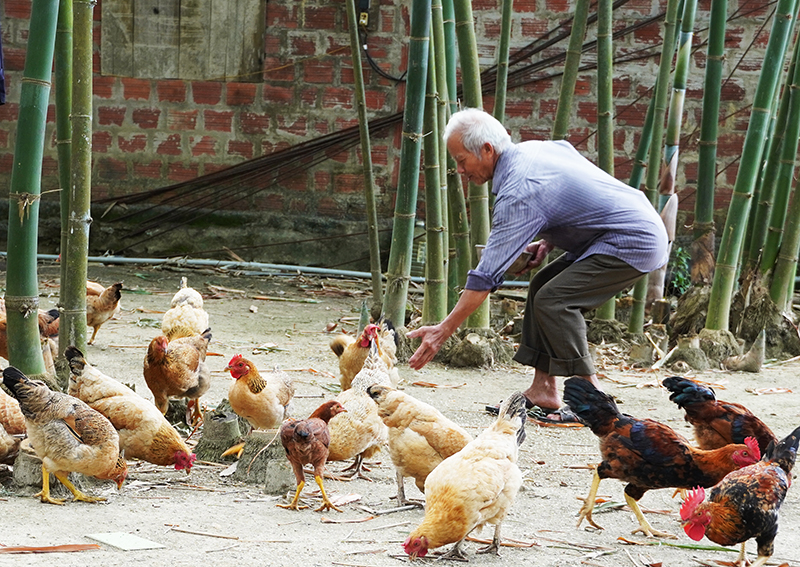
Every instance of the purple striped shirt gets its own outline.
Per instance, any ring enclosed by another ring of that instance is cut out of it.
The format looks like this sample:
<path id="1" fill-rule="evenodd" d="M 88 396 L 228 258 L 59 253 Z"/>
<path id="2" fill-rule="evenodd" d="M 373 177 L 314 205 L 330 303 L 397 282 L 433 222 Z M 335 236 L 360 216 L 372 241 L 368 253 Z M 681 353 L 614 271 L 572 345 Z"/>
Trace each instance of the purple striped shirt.
<path id="1" fill-rule="evenodd" d="M 530 141 L 510 146 L 499 157 L 493 176 L 493 192 L 496 196 L 493 213 L 491 232 L 480 262 L 467 276 L 466 290 L 493 290 L 503 282 L 505 271 L 536 236 L 542 238 L 568 253 L 568 257 L 577 261 L 594 254 L 604 254 L 621 259 L 636 269 L 646 273 L 663 266 L 668 260 L 668 244 L 666 230 L 657 212 L 643 193 L 614 178 L 582 156 L 567 141 Z"/>

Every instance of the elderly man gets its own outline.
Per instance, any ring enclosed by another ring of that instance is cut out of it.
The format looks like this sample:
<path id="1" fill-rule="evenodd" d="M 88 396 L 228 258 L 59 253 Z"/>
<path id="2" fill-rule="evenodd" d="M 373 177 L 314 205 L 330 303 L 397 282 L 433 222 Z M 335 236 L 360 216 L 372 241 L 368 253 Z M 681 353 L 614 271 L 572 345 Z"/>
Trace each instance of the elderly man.
<path id="1" fill-rule="evenodd" d="M 458 172 L 477 185 L 492 179 L 495 198 L 492 230 L 478 266 L 469 272 L 465 289 L 453 310 L 440 324 L 418 328 L 407 335 L 423 341 L 408 363 L 419 370 L 433 358 L 444 342 L 502 281 L 506 270 L 524 250 L 533 253 L 525 272 L 538 266 L 555 246 L 566 252 L 540 270 L 530 282 L 520 346 L 514 360 L 535 368 L 533 382 L 524 393 L 529 407 L 538 406 L 553 420 L 568 418 L 557 409 L 562 405 L 555 377 L 577 375 L 599 387 L 587 340 L 584 312 L 599 306 L 649 272 L 664 265 L 668 259 L 667 233 L 659 216 L 643 193 L 617 180 L 581 156 L 567 141 L 531 141 L 514 144 L 500 122 L 479 109 L 466 109 L 453 114 L 444 133 L 445 142 L 458 167 Z"/>

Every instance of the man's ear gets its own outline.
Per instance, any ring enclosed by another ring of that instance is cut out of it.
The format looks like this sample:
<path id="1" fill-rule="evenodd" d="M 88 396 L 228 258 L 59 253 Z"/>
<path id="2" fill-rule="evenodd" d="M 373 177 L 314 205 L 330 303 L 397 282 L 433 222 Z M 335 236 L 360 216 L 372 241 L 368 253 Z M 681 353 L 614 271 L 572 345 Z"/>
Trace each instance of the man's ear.
<path id="1" fill-rule="evenodd" d="M 487 142 L 485 142 L 482 147 L 482 150 L 487 153 L 492 154 L 494 153 L 494 149 L 491 143 Z"/>

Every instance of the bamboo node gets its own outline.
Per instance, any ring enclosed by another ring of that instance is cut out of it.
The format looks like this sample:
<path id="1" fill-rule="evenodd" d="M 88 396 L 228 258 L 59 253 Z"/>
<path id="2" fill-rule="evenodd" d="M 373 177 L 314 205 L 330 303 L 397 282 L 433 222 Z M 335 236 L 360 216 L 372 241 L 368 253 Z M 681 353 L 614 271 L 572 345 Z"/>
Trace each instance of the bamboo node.
<path id="1" fill-rule="evenodd" d="M 51 85 L 51 81 L 44 80 L 31 77 L 24 77 L 21 79 L 23 83 L 28 83 L 43 86 L 49 88 Z"/>
<path id="2" fill-rule="evenodd" d="M 399 213 L 395 213 L 394 217 L 396 218 L 405 219 L 412 219 L 416 218 L 416 213 L 405 214 Z"/>
<path id="3" fill-rule="evenodd" d="M 23 223 L 26 216 L 30 217 L 30 212 L 29 207 L 41 198 L 40 195 L 24 192 L 26 193 L 9 193 L 9 199 L 14 199 L 18 201 L 20 221 L 21 225 Z"/>
<path id="4" fill-rule="evenodd" d="M 6 308 L 9 310 L 15 310 L 20 312 L 26 320 L 32 313 L 38 313 L 39 303 L 39 296 L 10 296 L 6 293 L 5 300 Z"/>
<path id="5" fill-rule="evenodd" d="M 430 132 L 423 134 L 415 132 L 407 132 L 403 131 L 403 136 L 407 138 L 411 141 L 415 143 L 419 142 L 423 138 L 431 134 L 433 132 Z"/>

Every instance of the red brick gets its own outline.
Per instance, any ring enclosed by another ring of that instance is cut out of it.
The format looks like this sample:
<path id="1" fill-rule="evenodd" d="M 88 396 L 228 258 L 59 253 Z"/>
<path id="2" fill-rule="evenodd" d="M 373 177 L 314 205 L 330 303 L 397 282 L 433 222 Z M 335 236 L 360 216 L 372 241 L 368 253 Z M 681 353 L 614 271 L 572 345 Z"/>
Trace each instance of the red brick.
<path id="1" fill-rule="evenodd" d="M 147 135 L 143 134 L 134 134 L 127 138 L 123 136 L 118 136 L 117 141 L 118 146 L 121 151 L 129 153 L 137 153 L 143 151 L 147 148 Z"/>
<path id="2" fill-rule="evenodd" d="M 212 173 L 226 169 L 231 166 L 224 164 L 219 164 L 207 162 L 202 163 L 202 174 L 208 174 Z"/>
<path id="3" fill-rule="evenodd" d="M 156 144 L 156 153 L 160 155 L 182 155 L 181 142 L 181 134 L 169 134 Z"/>
<path id="4" fill-rule="evenodd" d="M 200 137 L 191 137 L 190 140 L 191 151 L 193 156 L 197 156 L 206 155 L 215 156 L 217 155 L 216 148 L 216 139 L 210 136 L 204 136 Z"/>
<path id="5" fill-rule="evenodd" d="M 123 95 L 126 100 L 148 100 L 150 96 L 151 86 L 150 81 L 142 79 L 130 78 L 122 78 L 121 81 L 123 88 Z"/>
<path id="6" fill-rule="evenodd" d="M 567 0 L 545 0 L 544 4 L 545 10 L 560 13 L 571 12 L 571 3 Z"/>
<path id="7" fill-rule="evenodd" d="M 255 103 L 256 89 L 256 83 L 227 83 L 227 105 L 247 105 Z"/>
<path id="8" fill-rule="evenodd" d="M 124 122 L 127 109 L 126 107 L 98 107 L 98 124 L 102 126 L 113 125 L 122 126 Z"/>
<path id="9" fill-rule="evenodd" d="M 254 154 L 253 142 L 242 140 L 230 140 L 228 143 L 227 153 L 230 155 L 238 155 L 248 159 L 252 158 Z"/>
<path id="10" fill-rule="evenodd" d="M 299 101 L 309 106 L 315 106 L 319 89 L 315 88 L 305 88 L 302 89 L 298 98 Z"/>
<path id="11" fill-rule="evenodd" d="M 92 135 L 92 153 L 108 153 L 112 145 L 113 141 L 111 133 L 107 131 L 95 131 Z"/>
<path id="12" fill-rule="evenodd" d="M 134 163 L 133 165 L 134 175 L 138 177 L 157 179 L 161 178 L 161 171 L 162 163 L 159 161 L 153 161 L 146 163 Z"/>
<path id="13" fill-rule="evenodd" d="M 345 213 L 341 205 L 334 199 L 330 197 L 322 197 L 317 204 L 317 214 L 321 216 L 331 216 L 339 218 Z"/>
<path id="14" fill-rule="evenodd" d="M 264 73 L 265 80 L 274 81 L 294 81 L 295 75 L 295 64 L 288 64 L 280 59 L 273 57 L 266 57 L 264 64 Z"/>
<path id="15" fill-rule="evenodd" d="M 387 95 L 385 91 L 371 90 L 367 90 L 365 93 L 365 103 L 368 110 L 382 110 L 386 108 L 387 104 Z"/>
<path id="16" fill-rule="evenodd" d="M 278 211 L 283 211 L 284 197 L 280 194 L 271 193 L 269 194 L 259 193 L 254 200 L 254 204 L 259 210 Z"/>
<path id="17" fill-rule="evenodd" d="M 6 72 L 11 71 L 21 71 L 24 69 L 25 57 L 25 49 L 9 47 L 4 47 L 4 68 Z M 6 81 L 8 81 L 8 76 L 6 76 Z"/>
<path id="18" fill-rule="evenodd" d="M 97 174 L 100 179 L 113 180 L 120 180 L 128 178 L 127 163 L 124 161 L 106 157 L 95 159 Z"/>
<path id="19" fill-rule="evenodd" d="M 583 119 L 587 121 L 588 123 L 593 124 L 597 124 L 597 104 L 594 102 L 579 102 L 578 105 L 578 117 Z"/>
<path id="20" fill-rule="evenodd" d="M 289 55 L 294 56 L 311 56 L 316 54 L 316 42 L 307 37 L 297 36 L 290 39 L 290 50 Z"/>
<path id="21" fill-rule="evenodd" d="M 0 154 L 0 172 L 5 173 L 11 173 L 13 168 L 14 158 L 13 152 L 10 153 Z"/>
<path id="22" fill-rule="evenodd" d="M 168 168 L 167 178 L 177 182 L 186 181 L 196 178 L 198 175 L 198 164 L 193 164 L 185 165 L 178 163 L 169 163 Z"/>
<path id="23" fill-rule="evenodd" d="M 8 130 L 3 129 L 1 130 L 0 131 L 0 148 L 8 148 L 9 146 L 9 134 Z"/>
<path id="24" fill-rule="evenodd" d="M 59 175 L 58 160 L 53 156 L 44 155 L 42 162 L 42 177 L 46 179 L 46 178 L 51 177 L 55 178 Z"/>
<path id="25" fill-rule="evenodd" d="M 299 199 L 295 199 L 290 201 L 289 210 L 293 212 L 300 212 L 304 213 L 309 211 L 308 202 L 304 200 Z M 317 214 L 327 215 L 318 209 Z"/>
<path id="26" fill-rule="evenodd" d="M 336 29 L 336 15 L 338 11 L 340 13 L 339 6 L 333 5 L 320 7 L 306 7 L 305 12 L 305 20 L 307 23 L 313 25 L 314 30 L 319 30 L 323 29 L 332 30 Z"/>
<path id="27" fill-rule="evenodd" d="M 511 118 L 529 118 L 533 113 L 533 99 L 523 99 L 521 100 L 507 101 L 505 111 L 506 117 Z M 485 105 L 486 108 L 492 108 L 492 106 Z"/>
<path id="28" fill-rule="evenodd" d="M 159 119 L 161 112 L 159 109 L 153 108 L 148 108 L 146 109 L 137 109 L 132 111 L 132 122 L 141 128 L 148 129 L 157 128 Z"/>
<path id="29" fill-rule="evenodd" d="M 156 88 L 158 100 L 162 102 L 186 102 L 186 83 L 179 80 L 164 80 L 156 83 Z"/>
<path id="30" fill-rule="evenodd" d="M 286 87 L 264 84 L 263 87 L 263 100 L 267 103 L 289 103 L 293 101 L 293 87 Z"/>
<path id="31" fill-rule="evenodd" d="M 281 181 L 286 189 L 297 192 L 304 192 L 308 190 L 308 183 L 307 170 L 302 170 L 294 174 L 290 177 Z"/>
<path id="32" fill-rule="evenodd" d="M 331 59 L 309 59 L 304 62 L 304 81 L 313 84 L 323 84 L 328 85 L 332 83 L 334 78 L 334 69 Z"/>
<path id="33" fill-rule="evenodd" d="M 325 121 L 317 121 L 314 126 L 314 131 L 319 135 L 324 135 L 329 133 L 328 123 Z"/>
<path id="34" fill-rule="evenodd" d="M 203 111 L 205 129 L 211 131 L 215 131 L 232 132 L 232 121 L 234 113 L 229 111 L 222 112 L 210 110 Z"/>
<path id="35" fill-rule="evenodd" d="M 314 183 L 313 190 L 320 192 L 327 192 L 331 182 L 331 172 L 324 170 L 319 170 L 314 173 Z"/>
<path id="36" fill-rule="evenodd" d="M 31 0 L 17 0 L 5 3 L 5 17 L 8 19 L 17 19 L 30 20 L 32 4 Z"/>
<path id="37" fill-rule="evenodd" d="M 92 88 L 94 97 L 109 99 L 113 97 L 113 88 L 116 81 L 116 77 L 108 76 L 94 75 L 92 82 Z"/>
<path id="38" fill-rule="evenodd" d="M 296 29 L 298 20 L 296 10 L 297 6 L 293 4 L 289 6 L 268 2 L 267 5 L 267 26 L 276 26 L 279 28 Z"/>
<path id="39" fill-rule="evenodd" d="M 341 173 L 334 176 L 333 188 L 335 193 L 354 193 L 363 191 L 364 181 L 363 175 L 350 173 Z"/>
<path id="40" fill-rule="evenodd" d="M 295 121 L 290 123 L 283 117 L 279 117 L 279 123 L 278 130 L 301 136 L 307 136 L 307 122 L 306 118 L 301 116 Z"/>
<path id="41" fill-rule="evenodd" d="M 169 130 L 186 131 L 191 130 L 195 130 L 197 122 L 198 112 L 197 110 L 185 111 L 179 111 L 169 110 L 167 113 L 167 126 Z"/>
<path id="42" fill-rule="evenodd" d="M 222 89 L 223 84 L 221 82 L 199 81 L 191 82 L 193 100 L 195 104 L 204 104 L 215 105 L 221 103 Z"/>
<path id="43" fill-rule="evenodd" d="M 321 99 L 322 107 L 326 109 L 333 108 L 337 108 L 352 109 L 354 94 L 353 90 L 346 88 L 328 87 L 323 90 Z"/>
<path id="44" fill-rule="evenodd" d="M 240 115 L 240 121 L 243 134 L 263 134 L 269 129 L 270 121 L 270 117 L 266 114 L 262 114 L 242 112 Z"/>

